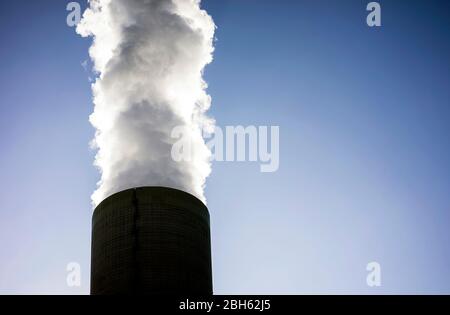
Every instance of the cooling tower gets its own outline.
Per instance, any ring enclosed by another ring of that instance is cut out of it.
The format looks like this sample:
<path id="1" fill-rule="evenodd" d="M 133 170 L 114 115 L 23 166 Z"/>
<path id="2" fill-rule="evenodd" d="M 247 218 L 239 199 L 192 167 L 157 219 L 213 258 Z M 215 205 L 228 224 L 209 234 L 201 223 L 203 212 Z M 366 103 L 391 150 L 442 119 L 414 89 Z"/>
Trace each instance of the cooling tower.
<path id="1" fill-rule="evenodd" d="M 123 294 L 127 295 L 136 294 L 207 295 L 212 294 L 211 254 L 209 212 L 205 205 L 197 198 L 183 191 L 161 187 L 143 187 L 123 191 L 108 197 L 94 211 L 92 223 L 91 293 L 95 295 Z"/>

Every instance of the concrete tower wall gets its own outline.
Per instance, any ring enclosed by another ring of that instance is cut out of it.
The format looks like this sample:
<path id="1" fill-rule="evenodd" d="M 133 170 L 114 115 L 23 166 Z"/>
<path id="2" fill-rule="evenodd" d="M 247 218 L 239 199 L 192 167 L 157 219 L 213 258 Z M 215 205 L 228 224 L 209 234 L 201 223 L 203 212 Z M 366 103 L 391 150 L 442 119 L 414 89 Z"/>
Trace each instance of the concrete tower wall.
<path id="1" fill-rule="evenodd" d="M 93 216 L 91 274 L 91 294 L 169 294 L 202 295 L 212 294 L 212 280 L 209 212 L 205 205 L 195 197 L 185 192 L 169 188 L 159 187 L 143 187 L 120 192 L 106 199 L 96 208 Z"/>

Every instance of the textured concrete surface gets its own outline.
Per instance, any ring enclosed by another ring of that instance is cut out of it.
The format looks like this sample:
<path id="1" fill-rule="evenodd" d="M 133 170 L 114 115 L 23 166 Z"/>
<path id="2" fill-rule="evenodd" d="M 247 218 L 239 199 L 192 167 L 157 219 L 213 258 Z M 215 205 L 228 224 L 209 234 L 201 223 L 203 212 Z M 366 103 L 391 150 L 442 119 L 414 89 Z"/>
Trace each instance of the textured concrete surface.
<path id="1" fill-rule="evenodd" d="M 143 187 L 120 192 L 106 199 L 95 209 L 93 217 L 91 270 L 91 294 L 166 294 L 205 295 L 212 294 L 212 280 L 209 212 L 205 205 L 195 197 L 185 192 L 175 189 L 159 187 Z"/>

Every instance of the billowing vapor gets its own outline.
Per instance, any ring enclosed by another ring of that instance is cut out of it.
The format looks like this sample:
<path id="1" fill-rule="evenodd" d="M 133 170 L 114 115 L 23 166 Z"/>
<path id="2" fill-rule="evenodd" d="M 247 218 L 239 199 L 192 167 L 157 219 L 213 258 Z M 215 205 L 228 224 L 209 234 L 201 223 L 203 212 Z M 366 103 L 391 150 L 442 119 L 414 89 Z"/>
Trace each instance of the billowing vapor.
<path id="1" fill-rule="evenodd" d="M 101 179 L 92 197 L 94 207 L 115 192 L 134 187 L 145 186 L 166 186 L 186 191 L 205 201 L 203 192 L 206 178 L 210 173 L 210 151 L 202 138 L 202 130 L 213 130 L 214 121 L 205 115 L 212 101 L 205 91 L 207 86 L 202 77 L 204 68 L 212 59 L 215 26 L 212 19 L 200 6 L 200 0 L 89 0 L 89 6 L 77 28 L 77 32 L 84 37 L 93 37 L 90 55 L 98 76 L 92 87 L 95 107 L 90 119 L 97 132 L 93 144 L 97 150 L 95 165 L 101 170 Z M 176 126 L 190 131 L 182 136 L 190 141 L 191 158 L 187 161 L 175 162 L 171 155 L 172 146 L 178 139 L 172 137 L 172 131 Z"/>

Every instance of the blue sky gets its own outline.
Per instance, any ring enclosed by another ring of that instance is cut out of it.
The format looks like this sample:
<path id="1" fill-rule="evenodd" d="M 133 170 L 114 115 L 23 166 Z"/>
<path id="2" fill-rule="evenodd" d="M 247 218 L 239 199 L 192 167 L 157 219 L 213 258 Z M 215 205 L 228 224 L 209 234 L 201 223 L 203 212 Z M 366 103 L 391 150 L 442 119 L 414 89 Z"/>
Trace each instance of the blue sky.
<path id="1" fill-rule="evenodd" d="M 450 155 L 449 24 L 450 4 L 446 1 L 382 1 L 382 27 L 374 29 L 365 25 L 367 1 L 355 0 L 300 1 L 238 0 L 204 0 L 203 5 L 218 25 L 215 59 L 205 73 L 213 103 L 211 113 L 219 125 L 280 125 L 280 170 L 275 173 L 260 173 L 256 163 L 216 162 L 207 184 L 206 193 L 212 221 L 214 288 L 218 294 L 401 293 L 450 293 Z M 92 165 L 94 153 L 87 145 L 95 132 L 87 120 L 92 108 L 89 74 L 81 65 L 88 57 L 89 40 L 80 38 L 66 23 L 65 1 L 18 1 L 0 2 L 0 149 L 0 294 L 31 293 L 88 294 L 89 288 L 91 194 L 100 175 Z M 380 262 L 382 272 L 382 287 L 371 288 L 366 285 L 366 264 L 372 261 Z M 72 288 L 66 286 L 66 264 L 77 261 L 82 266 L 82 287 Z"/>

